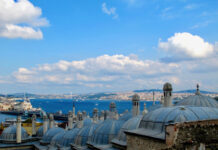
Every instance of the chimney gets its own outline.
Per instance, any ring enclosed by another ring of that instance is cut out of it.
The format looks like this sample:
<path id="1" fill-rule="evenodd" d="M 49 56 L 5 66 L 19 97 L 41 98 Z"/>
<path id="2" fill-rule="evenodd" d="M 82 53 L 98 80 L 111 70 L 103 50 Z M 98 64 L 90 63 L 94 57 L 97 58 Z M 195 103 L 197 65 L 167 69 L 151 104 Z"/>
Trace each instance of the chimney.
<path id="1" fill-rule="evenodd" d="M 83 126 L 83 120 L 82 113 L 80 111 L 78 114 L 78 121 L 77 128 L 82 128 Z"/>
<path id="2" fill-rule="evenodd" d="M 48 126 L 48 120 L 47 115 L 43 115 L 43 135 L 47 132 Z"/>
<path id="3" fill-rule="evenodd" d="M 138 94 L 134 94 L 132 97 L 132 110 L 133 116 L 136 116 L 140 114 L 140 98 Z"/>
<path id="4" fill-rule="evenodd" d="M 36 134 L 36 115 L 34 113 L 32 116 L 32 136 L 35 136 Z"/>
<path id="5" fill-rule="evenodd" d="M 54 124 L 54 118 L 53 114 L 49 114 L 49 128 L 53 128 Z"/>
<path id="6" fill-rule="evenodd" d="M 146 103 L 144 103 L 144 109 L 142 114 L 144 115 L 148 113 L 147 109 L 146 108 Z"/>
<path id="7" fill-rule="evenodd" d="M 171 84 L 167 82 L 168 83 L 165 83 L 163 87 L 164 97 L 164 107 L 167 107 L 172 106 L 172 89 L 173 91 L 172 86 Z"/>
<path id="8" fill-rule="evenodd" d="M 103 109 L 100 114 L 100 120 L 104 121 L 102 120 L 104 120 L 104 115 L 105 113 Z"/>
<path id="9" fill-rule="evenodd" d="M 17 117 L 16 130 L 16 143 L 21 143 L 21 116 L 19 116 Z"/>
<path id="10" fill-rule="evenodd" d="M 93 110 L 93 122 L 96 123 L 98 122 L 98 110 L 99 109 L 95 108 Z"/>
<path id="11" fill-rule="evenodd" d="M 72 111 L 69 111 L 68 116 L 68 128 L 71 130 L 73 127 L 73 115 Z"/>
<path id="12" fill-rule="evenodd" d="M 83 119 L 84 119 L 88 116 L 87 115 L 86 111 L 83 111 L 82 114 Z"/>

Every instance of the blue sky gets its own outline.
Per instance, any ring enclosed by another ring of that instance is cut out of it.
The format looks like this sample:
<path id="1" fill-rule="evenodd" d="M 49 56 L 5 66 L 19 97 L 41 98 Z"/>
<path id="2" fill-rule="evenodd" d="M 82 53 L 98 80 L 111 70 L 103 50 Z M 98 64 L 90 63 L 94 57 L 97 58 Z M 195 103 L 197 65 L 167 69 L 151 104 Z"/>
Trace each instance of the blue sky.
<path id="1" fill-rule="evenodd" d="M 214 83 L 218 83 L 218 61 L 216 60 L 218 55 L 217 44 L 218 39 L 217 35 L 218 29 L 218 1 L 214 0 L 209 1 L 199 0 L 98 0 L 89 1 L 85 0 L 71 1 L 73 0 L 66 0 L 62 2 L 51 0 L 39 0 L 35 1 L 21 0 L 3 0 L 0 4 L 0 38 L 1 52 L 0 67 L 1 71 L 0 76 L 0 93 L 17 92 L 52 93 L 64 93 L 72 91 L 79 93 L 110 91 L 125 91 L 144 88 L 161 88 L 163 83 L 167 81 L 172 82 L 176 90 L 194 88 L 197 82 L 201 84 L 202 89 L 214 91 L 218 91 L 218 86 Z M 22 6 L 26 6 L 25 10 L 20 9 Z"/>

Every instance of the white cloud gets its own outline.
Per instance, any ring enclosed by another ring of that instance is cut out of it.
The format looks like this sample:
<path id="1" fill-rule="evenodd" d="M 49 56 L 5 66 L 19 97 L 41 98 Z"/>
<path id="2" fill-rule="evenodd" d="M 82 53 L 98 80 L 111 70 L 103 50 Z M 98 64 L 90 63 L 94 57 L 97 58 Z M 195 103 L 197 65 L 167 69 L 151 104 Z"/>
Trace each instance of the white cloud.
<path id="1" fill-rule="evenodd" d="M 102 10 L 105 14 L 110 15 L 112 15 L 114 19 L 118 18 L 118 14 L 116 12 L 116 8 L 115 7 L 107 8 L 107 7 L 106 3 L 103 3 L 102 6 Z"/>
<path id="2" fill-rule="evenodd" d="M 148 60 L 138 60 L 136 57 L 132 58 L 131 56 L 117 55 L 110 56 L 108 55 L 103 55 L 95 58 L 91 58 L 79 61 L 71 61 L 73 62 L 65 61 L 60 61 L 54 64 L 46 64 L 30 69 L 25 68 L 21 68 L 13 74 L 15 78 L 18 82 L 25 83 L 47 83 L 45 82 L 60 84 L 68 84 L 101 85 L 99 84 L 110 86 L 109 84 L 123 81 L 128 82 L 131 80 L 150 78 L 156 78 L 162 76 L 178 73 L 180 69 L 179 65 L 172 63 L 167 64 L 156 61 Z"/>
<path id="3" fill-rule="evenodd" d="M 205 58 L 211 55 L 214 51 L 214 46 L 211 44 L 205 41 L 204 40 L 204 39 L 199 36 L 190 34 L 191 33 L 184 32 L 182 33 L 176 33 L 165 42 L 159 42 L 159 48 L 168 52 L 175 56 L 187 58 Z"/>
<path id="4" fill-rule="evenodd" d="M 35 7 L 30 1 L 26 0 L 21 0 L 17 1 L 11 0 L 1 0 L 0 3 L 0 37 L 13 38 L 36 39 L 42 39 L 43 37 L 41 30 L 39 28 L 40 26 L 44 26 L 48 25 L 48 21 L 44 18 L 41 17 L 42 13 L 41 9 L 39 7 Z M 24 23 L 24 26 L 19 25 Z"/>

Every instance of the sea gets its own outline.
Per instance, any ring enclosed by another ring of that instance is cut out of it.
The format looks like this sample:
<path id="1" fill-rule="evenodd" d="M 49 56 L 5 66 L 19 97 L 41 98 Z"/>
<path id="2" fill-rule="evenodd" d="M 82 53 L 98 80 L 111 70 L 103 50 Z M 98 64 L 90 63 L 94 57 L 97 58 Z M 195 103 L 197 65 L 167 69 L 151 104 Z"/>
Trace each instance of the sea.
<path id="1" fill-rule="evenodd" d="M 92 116 L 92 112 L 94 108 L 96 108 L 100 111 L 99 112 L 102 110 L 109 110 L 109 106 L 111 102 L 113 102 L 117 105 L 116 106 L 118 113 L 122 113 L 126 110 L 131 111 L 132 107 L 132 101 L 126 100 L 81 100 L 63 99 L 31 99 L 30 101 L 33 107 L 36 108 L 40 108 L 46 112 L 50 113 L 54 113 L 60 111 L 64 114 L 66 114 L 73 109 L 73 103 L 74 103 L 76 111 L 85 111 L 91 116 Z M 153 103 L 152 101 L 140 101 L 140 110 L 142 111 L 144 108 L 144 103 L 146 103 L 146 108 L 150 107 Z M 5 121 L 6 118 L 16 118 L 16 116 L 10 115 L 0 114 L 0 122 Z M 160 101 L 156 101 L 155 104 L 158 104 L 159 102 Z"/>

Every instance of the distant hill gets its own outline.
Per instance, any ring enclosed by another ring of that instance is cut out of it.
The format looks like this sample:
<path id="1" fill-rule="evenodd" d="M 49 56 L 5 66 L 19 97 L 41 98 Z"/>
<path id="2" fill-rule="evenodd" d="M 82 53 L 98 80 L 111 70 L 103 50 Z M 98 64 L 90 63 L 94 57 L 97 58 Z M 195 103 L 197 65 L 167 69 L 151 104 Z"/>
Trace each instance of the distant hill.
<path id="1" fill-rule="evenodd" d="M 143 90 L 134 90 L 133 92 L 139 93 L 143 92 L 147 93 L 155 91 L 153 92 L 163 92 L 163 90 L 157 89 L 145 89 Z M 173 91 L 173 93 L 195 93 L 196 91 L 196 89 L 192 89 L 188 90 L 184 90 L 178 91 Z M 218 92 L 216 92 L 204 91 L 200 90 L 200 93 L 205 94 L 214 94 L 218 93 Z"/>

